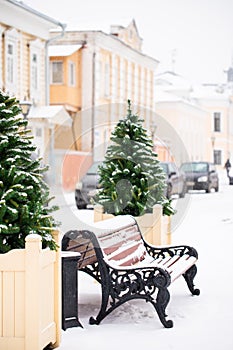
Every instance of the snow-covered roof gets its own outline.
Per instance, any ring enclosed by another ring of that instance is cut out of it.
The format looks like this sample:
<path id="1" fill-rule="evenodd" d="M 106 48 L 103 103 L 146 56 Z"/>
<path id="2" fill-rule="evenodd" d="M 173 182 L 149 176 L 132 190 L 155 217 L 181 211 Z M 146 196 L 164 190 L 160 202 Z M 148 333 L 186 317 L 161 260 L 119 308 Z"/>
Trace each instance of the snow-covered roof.
<path id="1" fill-rule="evenodd" d="M 184 100 L 180 97 L 174 94 L 164 91 L 160 89 L 157 89 L 156 92 L 155 97 L 156 103 L 161 102 L 176 102 Z"/>
<path id="2" fill-rule="evenodd" d="M 202 99 L 200 98 L 207 99 L 224 100 L 228 99 L 231 94 L 232 96 L 232 91 L 226 86 L 221 86 L 217 84 L 211 84 L 209 85 L 204 85 L 194 86 L 193 92 L 192 93 L 192 97 Z"/>
<path id="3" fill-rule="evenodd" d="M 49 45 L 49 50 L 48 52 L 50 57 L 59 56 L 69 56 L 80 49 L 83 46 L 81 45 L 51 45 L 50 47 Z"/>
<path id="4" fill-rule="evenodd" d="M 189 90 L 192 85 L 192 83 L 191 82 L 180 75 L 179 75 L 174 72 L 170 71 L 166 71 L 166 72 L 159 74 L 156 77 L 156 84 L 168 87 L 177 89 L 177 88 L 187 90 L 185 89 Z"/>
<path id="5" fill-rule="evenodd" d="M 31 107 L 31 108 L 28 115 L 28 119 L 47 119 L 50 123 L 55 124 L 62 125 L 71 126 L 72 121 L 68 113 L 64 108 L 63 106 L 57 105 L 53 105 L 55 106 L 51 106 Z"/>

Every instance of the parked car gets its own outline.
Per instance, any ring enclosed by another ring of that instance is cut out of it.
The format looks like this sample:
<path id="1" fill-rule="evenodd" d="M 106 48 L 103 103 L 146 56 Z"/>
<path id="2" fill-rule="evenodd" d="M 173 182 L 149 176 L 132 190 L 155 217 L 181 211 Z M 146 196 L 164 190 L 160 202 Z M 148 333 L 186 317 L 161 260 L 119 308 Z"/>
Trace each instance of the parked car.
<path id="1" fill-rule="evenodd" d="M 160 164 L 164 171 L 166 175 L 166 185 L 167 183 L 166 192 L 166 197 L 169 199 L 172 195 L 177 194 L 182 198 L 185 196 L 186 190 L 186 180 L 185 173 L 181 170 L 178 169 L 175 163 L 171 162 L 161 162 Z"/>
<path id="2" fill-rule="evenodd" d="M 99 178 L 98 169 L 99 165 L 103 163 L 101 162 L 94 162 L 88 170 L 87 172 L 81 180 L 81 181 L 76 184 L 75 195 L 75 199 L 76 205 L 78 209 L 82 209 L 91 208 L 92 206 L 91 202 L 91 198 L 93 198 L 96 193 L 98 189 Z"/>
<path id="3" fill-rule="evenodd" d="M 98 172 L 98 168 L 103 162 L 94 162 L 88 170 L 84 176 L 81 181 L 76 184 L 75 195 L 75 200 L 77 208 L 80 209 L 92 208 L 93 206 L 91 200 L 94 196 L 98 190 L 99 176 Z M 164 171 L 166 175 L 166 183 L 167 181 L 166 194 L 167 198 L 170 198 L 173 194 L 177 194 L 181 197 L 185 197 L 186 189 L 185 174 L 176 167 L 175 163 L 169 162 L 161 162 L 160 164 Z"/>
<path id="4" fill-rule="evenodd" d="M 207 193 L 212 191 L 211 190 L 211 189 L 215 189 L 216 193 L 219 189 L 219 180 L 218 173 L 217 173 L 215 165 L 213 163 L 202 161 L 198 161 L 194 162 L 188 162 L 184 163 L 181 165 L 181 169 L 186 175 L 186 182 L 187 190 L 205 190 Z"/>

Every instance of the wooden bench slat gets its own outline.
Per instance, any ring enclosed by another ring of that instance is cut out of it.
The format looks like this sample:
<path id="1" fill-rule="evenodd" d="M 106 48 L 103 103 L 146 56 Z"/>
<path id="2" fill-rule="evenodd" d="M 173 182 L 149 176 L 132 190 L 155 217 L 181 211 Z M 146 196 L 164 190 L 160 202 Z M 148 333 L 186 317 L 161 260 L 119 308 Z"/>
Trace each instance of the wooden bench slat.
<path id="1" fill-rule="evenodd" d="M 171 276 L 171 281 L 173 282 L 190 268 L 197 260 L 195 257 L 184 255 L 175 264 L 167 268 L 167 269 Z"/>

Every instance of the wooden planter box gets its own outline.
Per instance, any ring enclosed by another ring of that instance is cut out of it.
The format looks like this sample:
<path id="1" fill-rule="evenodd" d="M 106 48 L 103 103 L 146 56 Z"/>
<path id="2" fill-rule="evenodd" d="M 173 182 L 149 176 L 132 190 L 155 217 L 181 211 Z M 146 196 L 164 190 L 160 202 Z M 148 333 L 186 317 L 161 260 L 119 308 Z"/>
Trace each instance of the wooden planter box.
<path id="1" fill-rule="evenodd" d="M 156 204 L 153 208 L 153 212 L 144 214 L 144 215 L 139 217 L 135 217 L 144 238 L 147 242 L 153 245 L 171 245 L 171 218 L 167 216 L 162 216 L 162 205 Z M 104 213 L 103 206 L 97 204 L 94 208 L 94 220 L 95 222 L 104 220 L 113 217 L 113 215 Z"/>
<path id="2" fill-rule="evenodd" d="M 59 346 L 61 334 L 61 283 L 60 250 L 54 251 L 47 249 L 42 249 L 41 237 L 36 234 L 26 236 L 26 242 L 25 249 L 15 249 L 5 254 L 0 254 L 0 349 L 5 350 L 41 350 L 50 343 Z M 58 233 L 56 230 L 54 237 L 58 244 Z"/>

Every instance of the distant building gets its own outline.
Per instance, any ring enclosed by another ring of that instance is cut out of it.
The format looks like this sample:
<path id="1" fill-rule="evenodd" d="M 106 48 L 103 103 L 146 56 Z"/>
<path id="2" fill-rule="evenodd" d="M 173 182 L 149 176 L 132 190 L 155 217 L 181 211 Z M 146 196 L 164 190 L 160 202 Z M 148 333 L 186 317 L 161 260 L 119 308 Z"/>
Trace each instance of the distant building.
<path id="1" fill-rule="evenodd" d="M 182 140 L 188 152 L 191 161 L 200 160 L 205 160 L 213 162 L 218 166 L 222 168 L 224 166 L 226 159 L 233 156 L 233 108 L 232 104 L 233 100 L 232 86 L 230 81 L 220 86 L 216 84 L 204 84 L 199 86 L 193 85 L 182 77 L 173 72 L 166 72 L 156 77 L 156 113 L 165 118 L 175 129 Z M 180 160 L 182 162 L 182 154 Z"/>
<path id="2" fill-rule="evenodd" d="M 168 71 L 158 75 L 157 74 L 156 81 L 157 92 L 155 97 L 156 103 L 156 113 L 163 117 L 176 131 L 180 140 L 180 149 L 176 150 L 176 161 L 179 165 L 183 162 L 189 160 L 203 160 L 207 159 L 208 151 L 206 147 L 206 136 L 208 128 L 208 112 L 191 99 L 191 95 L 193 88 L 190 82 L 181 76 L 171 71 Z M 166 141 L 170 146 L 171 149 L 176 149 L 177 146 L 177 140 L 170 139 Z M 185 152 L 186 151 L 188 155 L 188 160 Z M 166 140 L 166 135 L 163 136 Z"/>
<path id="3" fill-rule="evenodd" d="M 133 19 L 127 27 L 111 26 L 111 33 L 107 34 L 101 31 L 66 31 L 64 37 L 54 42 L 50 49 L 51 78 L 50 83 L 50 104 L 63 104 L 73 119 L 73 135 L 70 135 L 70 147 L 77 150 L 94 152 L 94 159 L 103 157 L 112 130 L 116 122 L 127 113 L 127 99 L 131 100 L 132 105 L 135 109 L 145 120 L 145 125 L 149 131 L 155 117 L 155 80 L 156 70 L 159 62 L 155 59 L 146 55 L 141 51 L 142 41 L 138 33 L 135 21 Z M 53 38 L 57 33 L 52 33 Z"/>
<path id="4" fill-rule="evenodd" d="M 209 114 L 208 131 L 206 137 L 208 148 L 208 158 L 218 166 L 223 167 L 227 159 L 233 157 L 233 96 L 231 84 L 228 83 L 221 86 L 213 84 L 208 85 L 208 84 L 203 85 L 194 91 L 192 95 L 195 100 L 203 109 L 207 110 Z"/>

